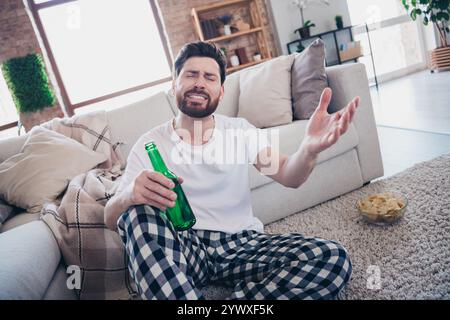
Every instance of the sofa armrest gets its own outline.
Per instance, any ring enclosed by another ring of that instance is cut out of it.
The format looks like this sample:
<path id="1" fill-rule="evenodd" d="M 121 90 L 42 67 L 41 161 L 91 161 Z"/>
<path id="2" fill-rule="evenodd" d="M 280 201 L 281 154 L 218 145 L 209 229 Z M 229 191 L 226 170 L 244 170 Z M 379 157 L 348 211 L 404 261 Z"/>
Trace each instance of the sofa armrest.
<path id="1" fill-rule="evenodd" d="M 0 300 L 9 299 L 42 299 L 53 277 L 61 258 L 60 250 L 54 237 L 47 225 L 42 221 L 33 221 L 0 234 Z"/>
<path id="2" fill-rule="evenodd" d="M 360 104 L 353 120 L 353 123 L 358 133 L 359 141 L 357 148 L 358 159 L 359 159 L 363 181 L 368 182 L 373 179 L 384 175 L 378 136 L 366 70 L 364 64 L 360 63 L 354 63 L 328 67 L 326 69 L 329 85 L 333 92 L 332 98 L 328 112 L 333 113 L 344 107 L 356 96 L 360 96 Z"/>

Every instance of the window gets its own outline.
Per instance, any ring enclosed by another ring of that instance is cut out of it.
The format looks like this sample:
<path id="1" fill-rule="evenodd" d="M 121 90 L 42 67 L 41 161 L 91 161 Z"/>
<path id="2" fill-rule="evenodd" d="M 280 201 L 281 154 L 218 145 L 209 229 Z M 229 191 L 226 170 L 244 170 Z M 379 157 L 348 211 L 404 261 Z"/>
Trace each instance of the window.
<path id="1" fill-rule="evenodd" d="M 373 57 L 376 68 L 377 76 L 386 79 L 395 73 L 402 72 L 415 69 L 419 65 L 423 65 L 425 60 L 420 35 L 418 23 L 411 20 L 408 15 L 401 2 L 397 0 L 348 0 L 348 4 L 352 25 L 358 25 L 366 23 L 370 26 L 370 37 L 373 53 Z M 374 73 L 371 64 L 371 57 L 365 56 L 359 59 L 367 68 L 369 78 L 373 77 Z M 355 35 L 355 40 L 360 40 L 363 47 L 367 48 L 369 47 L 367 35 L 364 33 Z"/>
<path id="2" fill-rule="evenodd" d="M 171 79 L 171 59 L 154 0 L 135 0 L 131 1 L 121 0 L 112 1 L 108 0 L 29 0 L 29 4 L 42 37 L 64 100 L 70 115 L 74 113 L 73 109 L 166 82 Z"/>
<path id="3" fill-rule="evenodd" d="M 403 7 L 401 1 L 395 0 L 347 0 L 352 23 L 354 25 L 366 23 L 370 24 L 397 17 L 406 14 L 406 11 Z"/>
<path id="4" fill-rule="evenodd" d="M 16 121 L 19 119 L 18 114 L 14 103 L 5 80 L 1 71 L 0 72 L 0 128 L 5 129 L 16 125 Z"/>

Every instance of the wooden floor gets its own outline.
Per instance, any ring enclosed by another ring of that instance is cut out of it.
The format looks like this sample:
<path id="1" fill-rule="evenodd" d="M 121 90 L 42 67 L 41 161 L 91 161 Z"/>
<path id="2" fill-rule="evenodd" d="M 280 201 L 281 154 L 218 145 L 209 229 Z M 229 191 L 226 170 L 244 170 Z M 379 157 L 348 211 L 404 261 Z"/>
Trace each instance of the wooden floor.
<path id="1" fill-rule="evenodd" d="M 383 162 L 384 170 L 384 177 L 388 177 L 394 174 L 402 171 L 412 166 L 417 163 L 429 160 L 443 154 L 450 153 L 450 135 L 430 133 L 426 132 L 403 129 L 378 126 L 378 131 Z"/>
<path id="2" fill-rule="evenodd" d="M 371 87 L 371 92 L 378 131 L 385 174 L 384 177 L 388 177 L 410 167 L 416 163 L 426 161 L 446 153 L 450 153 L 450 71 L 432 74 L 428 71 L 422 71 L 402 78 L 381 84 L 377 92 L 376 87 Z"/>
<path id="3" fill-rule="evenodd" d="M 379 92 L 371 86 L 371 93 L 375 114 L 377 124 L 387 126 L 425 131 L 429 132 L 450 134 L 450 71 L 434 73 L 427 70 L 419 72 L 394 80 L 381 84 Z"/>

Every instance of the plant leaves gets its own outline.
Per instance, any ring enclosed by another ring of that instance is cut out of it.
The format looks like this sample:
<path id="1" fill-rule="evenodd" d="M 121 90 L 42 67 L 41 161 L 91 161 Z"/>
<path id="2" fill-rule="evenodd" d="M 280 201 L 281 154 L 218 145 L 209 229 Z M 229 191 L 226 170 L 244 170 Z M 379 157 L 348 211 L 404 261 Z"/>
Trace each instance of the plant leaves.
<path id="1" fill-rule="evenodd" d="M 441 11 L 436 14 L 437 21 L 438 20 L 448 21 L 449 19 L 450 18 L 448 13 L 443 11 Z"/>
<path id="2" fill-rule="evenodd" d="M 407 0 L 402 0 L 402 3 L 404 7 L 408 12 L 409 10 L 409 6 L 407 2 L 405 1 Z"/>
<path id="3" fill-rule="evenodd" d="M 50 86 L 42 56 L 39 54 L 30 54 L 26 56 L 9 59 L 4 63 L 2 67 L 5 79 L 14 101 L 15 105 L 19 112 L 31 112 L 40 110 L 46 107 L 50 107 L 54 105 L 56 101 L 55 96 Z"/>
<path id="4" fill-rule="evenodd" d="M 439 0 L 437 4 L 437 6 L 439 9 L 445 11 L 443 10 L 448 10 L 448 9 L 450 5 L 450 0 Z"/>

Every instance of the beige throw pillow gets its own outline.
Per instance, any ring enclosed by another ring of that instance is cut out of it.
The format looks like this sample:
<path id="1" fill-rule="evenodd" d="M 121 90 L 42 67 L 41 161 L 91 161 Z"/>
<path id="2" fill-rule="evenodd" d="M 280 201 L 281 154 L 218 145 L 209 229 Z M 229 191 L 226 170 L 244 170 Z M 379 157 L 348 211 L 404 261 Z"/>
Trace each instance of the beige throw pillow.
<path id="1" fill-rule="evenodd" d="M 324 43 L 321 39 L 317 39 L 301 53 L 295 55 L 295 59 L 292 68 L 292 92 L 294 119 L 300 119 L 302 120 L 309 119 L 318 105 L 322 91 L 327 87 L 328 83 L 325 68 L 325 48 Z"/>
<path id="2" fill-rule="evenodd" d="M 11 157 L 0 164 L 0 197 L 9 203 L 33 213 L 40 212 L 43 204 L 47 202 L 53 202 L 66 188 L 72 178 L 93 168 L 107 159 L 106 155 L 92 151 L 82 144 L 59 133 L 40 127 L 34 127 L 31 131 L 27 140 L 19 153 Z"/>
<path id="3" fill-rule="evenodd" d="M 291 95 L 291 70 L 295 55 L 289 55 L 276 58 L 255 67 L 241 71 L 240 78 L 240 92 L 238 117 L 242 117 L 258 128 L 266 128 L 289 123 L 293 121 Z"/>

